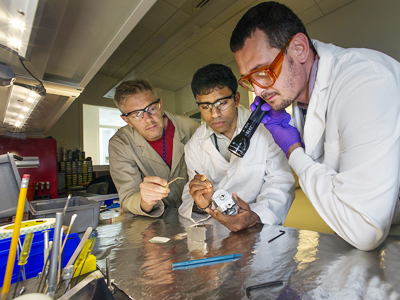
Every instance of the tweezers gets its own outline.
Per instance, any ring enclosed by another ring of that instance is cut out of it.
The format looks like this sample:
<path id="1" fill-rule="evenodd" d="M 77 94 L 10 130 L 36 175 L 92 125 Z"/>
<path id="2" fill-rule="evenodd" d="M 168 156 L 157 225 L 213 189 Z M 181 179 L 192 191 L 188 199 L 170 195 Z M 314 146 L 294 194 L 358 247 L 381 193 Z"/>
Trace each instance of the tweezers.
<path id="1" fill-rule="evenodd" d="M 212 187 L 212 186 L 211 182 L 207 179 L 204 181 L 208 187 Z M 199 175 L 201 175 L 196 171 L 195 169 L 195 173 Z"/>
<path id="2" fill-rule="evenodd" d="M 181 177 L 177 177 L 167 183 L 165 186 L 165 187 L 169 187 L 169 185 L 175 181 L 181 179 L 185 179 Z"/>

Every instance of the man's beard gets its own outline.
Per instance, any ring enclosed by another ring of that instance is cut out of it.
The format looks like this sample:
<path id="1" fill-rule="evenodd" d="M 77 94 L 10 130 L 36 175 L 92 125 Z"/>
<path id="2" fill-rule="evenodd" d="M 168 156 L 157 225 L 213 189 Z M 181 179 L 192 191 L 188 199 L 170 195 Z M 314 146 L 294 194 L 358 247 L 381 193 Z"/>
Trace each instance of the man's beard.
<path id="1" fill-rule="evenodd" d="M 289 67 L 289 77 L 287 78 L 285 86 L 293 89 L 295 86 L 295 78 L 298 74 L 298 70 L 294 67 L 294 62 L 292 58 L 288 57 Z M 279 103 L 277 107 L 272 107 L 272 105 L 271 104 L 272 109 L 276 111 L 280 111 L 285 109 L 290 106 L 293 102 L 297 100 L 301 93 L 302 92 L 298 92 L 296 96 L 294 98 L 290 99 L 282 99 L 280 103 Z M 273 94 L 278 95 L 282 95 L 278 92 L 275 92 L 271 93 L 266 93 L 260 97 L 264 99 L 268 98 L 269 97 Z"/>

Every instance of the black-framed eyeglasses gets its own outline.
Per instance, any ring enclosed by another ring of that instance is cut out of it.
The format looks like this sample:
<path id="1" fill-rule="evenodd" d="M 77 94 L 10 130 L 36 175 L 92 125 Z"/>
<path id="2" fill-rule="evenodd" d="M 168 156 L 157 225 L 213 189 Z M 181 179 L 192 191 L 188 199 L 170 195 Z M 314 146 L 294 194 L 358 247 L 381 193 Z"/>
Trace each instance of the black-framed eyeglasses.
<path id="1" fill-rule="evenodd" d="M 207 113 L 212 111 L 213 106 L 214 107 L 219 110 L 222 111 L 229 107 L 231 103 L 230 99 L 232 99 L 236 94 L 237 93 L 233 93 L 232 95 L 218 99 L 214 102 L 213 103 L 207 102 L 202 102 L 200 103 L 196 101 L 196 105 L 197 104 L 200 111 L 203 112 Z"/>
<path id="2" fill-rule="evenodd" d="M 120 115 L 122 116 L 131 118 L 135 120 L 143 119 L 144 115 L 144 113 L 149 113 L 147 114 L 152 115 L 154 114 L 160 109 L 161 105 L 160 103 L 159 103 L 161 99 L 159 98 L 154 102 L 145 107 L 144 109 L 136 110 L 123 114 Z"/>

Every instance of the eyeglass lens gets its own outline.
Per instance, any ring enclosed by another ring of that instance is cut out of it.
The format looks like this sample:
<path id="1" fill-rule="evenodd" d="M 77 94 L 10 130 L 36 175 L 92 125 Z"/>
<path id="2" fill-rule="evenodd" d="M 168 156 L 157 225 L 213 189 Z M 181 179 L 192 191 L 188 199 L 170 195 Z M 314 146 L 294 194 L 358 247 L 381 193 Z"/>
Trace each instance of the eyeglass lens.
<path id="1" fill-rule="evenodd" d="M 253 83 L 263 88 L 266 88 L 274 84 L 276 80 L 280 74 L 282 68 L 283 58 L 284 60 L 283 52 L 290 43 L 293 38 L 293 35 L 280 51 L 270 66 L 266 66 L 255 71 L 249 75 L 245 77 L 243 77 L 239 80 L 239 84 L 244 88 L 254 93 L 254 88 Z"/>
<path id="2" fill-rule="evenodd" d="M 135 119 L 141 119 L 145 116 L 144 115 L 145 112 L 151 115 L 155 114 L 159 109 L 160 108 L 160 104 L 158 103 L 154 103 L 147 107 L 143 110 L 135 112 L 129 115 L 131 116 Z"/>
<path id="3" fill-rule="evenodd" d="M 204 112 L 211 112 L 213 107 L 221 111 L 225 110 L 230 104 L 230 100 L 233 98 L 234 94 L 228 98 L 223 99 L 219 100 L 214 103 L 203 104 L 199 103 L 199 109 Z"/>

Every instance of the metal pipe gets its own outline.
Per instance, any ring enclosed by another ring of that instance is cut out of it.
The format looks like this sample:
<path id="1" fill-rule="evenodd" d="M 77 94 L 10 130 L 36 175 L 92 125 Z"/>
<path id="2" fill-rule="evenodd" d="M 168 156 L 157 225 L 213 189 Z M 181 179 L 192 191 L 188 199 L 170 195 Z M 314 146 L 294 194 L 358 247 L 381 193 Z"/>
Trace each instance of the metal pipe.
<path id="1" fill-rule="evenodd" d="M 58 255 L 60 247 L 61 236 L 62 224 L 63 213 L 59 212 L 57 213 L 56 214 L 56 221 L 54 230 L 53 247 L 51 254 L 51 258 L 49 272 L 49 279 L 48 290 L 47 295 L 48 295 L 54 299 L 55 291 L 57 276 L 57 269 Z"/>

